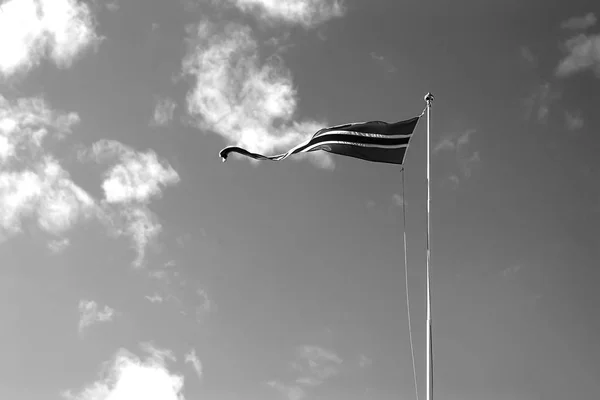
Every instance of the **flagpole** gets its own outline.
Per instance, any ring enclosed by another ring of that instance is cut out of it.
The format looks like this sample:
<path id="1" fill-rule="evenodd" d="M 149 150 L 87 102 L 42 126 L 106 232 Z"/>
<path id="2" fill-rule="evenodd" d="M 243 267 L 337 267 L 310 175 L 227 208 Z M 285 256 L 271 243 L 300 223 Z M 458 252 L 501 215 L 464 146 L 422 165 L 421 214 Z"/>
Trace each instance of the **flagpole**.
<path id="1" fill-rule="evenodd" d="M 430 119 L 431 107 L 434 97 L 430 92 L 424 98 L 427 105 L 427 168 L 426 172 L 427 176 L 427 214 L 426 243 L 427 249 L 426 272 L 426 296 L 427 318 L 426 345 L 426 378 L 427 382 L 426 391 L 426 400 L 433 400 L 433 364 L 432 331 L 431 299 L 430 266 L 430 178 Z"/>

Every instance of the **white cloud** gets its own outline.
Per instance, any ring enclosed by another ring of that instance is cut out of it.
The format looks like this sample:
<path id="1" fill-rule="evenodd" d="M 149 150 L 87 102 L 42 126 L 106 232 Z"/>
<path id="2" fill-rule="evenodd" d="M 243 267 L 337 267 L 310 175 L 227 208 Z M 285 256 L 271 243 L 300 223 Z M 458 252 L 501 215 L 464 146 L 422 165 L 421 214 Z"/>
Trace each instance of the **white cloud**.
<path id="1" fill-rule="evenodd" d="M 559 91 L 555 90 L 551 84 L 547 82 L 539 85 L 534 89 L 529 97 L 524 100 L 524 104 L 526 112 L 526 117 L 529 119 L 533 115 L 538 122 L 543 123 L 547 123 L 550 113 L 551 107 L 556 101 L 560 99 L 561 95 Z"/>
<path id="2" fill-rule="evenodd" d="M 282 393 L 290 400 L 299 400 L 304 398 L 307 394 L 306 390 L 315 388 L 321 385 L 327 380 L 339 374 L 341 365 L 343 361 L 339 356 L 332 351 L 316 346 L 305 345 L 296 349 L 296 356 L 292 366 L 300 375 L 295 380 L 294 384 L 286 384 L 282 382 L 274 380 L 267 383 L 268 385 Z"/>
<path id="3" fill-rule="evenodd" d="M 113 140 L 100 140 L 92 145 L 91 149 L 79 153 L 80 159 L 92 158 L 99 162 L 113 162 L 113 166 L 107 172 L 102 186 L 105 194 L 105 200 L 111 204 L 146 203 L 153 197 L 162 195 L 161 187 L 171 186 L 179 182 L 180 178 L 176 171 L 165 161 L 159 159 L 154 151 L 140 152 L 134 150 L 125 145 Z"/>
<path id="4" fill-rule="evenodd" d="M 170 372 L 166 365 L 164 358 L 150 357 L 144 360 L 123 349 L 116 354 L 112 363 L 106 365 L 99 380 L 76 392 L 70 391 L 63 394 L 67 400 L 129 400 L 133 399 L 156 400 L 184 400 L 183 390 L 184 380 L 183 376 Z"/>
<path id="5" fill-rule="evenodd" d="M 343 1 L 339 0 L 229 0 L 242 11 L 251 13 L 265 21 L 272 22 L 281 22 L 300 25 L 308 29 L 325 22 L 331 19 L 343 16 L 346 10 Z"/>
<path id="6" fill-rule="evenodd" d="M 388 60 L 385 57 L 374 52 L 371 52 L 370 55 L 373 60 L 385 70 L 385 72 L 389 73 L 393 73 L 397 71 L 397 68 Z"/>
<path id="7" fill-rule="evenodd" d="M 268 385 L 281 393 L 289 400 L 299 400 L 303 399 L 306 395 L 305 391 L 301 387 L 297 385 L 287 385 L 283 383 L 276 381 L 270 381 L 266 383 Z"/>
<path id="8" fill-rule="evenodd" d="M 535 56 L 530 49 L 526 46 L 521 46 L 520 50 L 521 56 L 527 63 L 529 65 L 534 66 L 537 64 L 537 60 Z"/>
<path id="9" fill-rule="evenodd" d="M 104 193 L 103 205 L 104 215 L 103 221 L 115 235 L 129 237 L 138 255 L 132 264 L 136 267 L 141 267 L 144 262 L 147 246 L 161 233 L 162 227 L 157 218 L 147 206 L 151 199 L 162 196 L 162 187 L 175 185 L 180 179 L 176 171 L 165 160 L 160 160 L 154 151 L 138 152 L 119 142 L 112 140 L 102 140 L 93 144 L 89 149 L 81 150 L 78 155 L 80 161 L 93 160 L 99 163 L 108 163 L 112 165 L 105 174 L 102 186 Z"/>
<path id="10" fill-rule="evenodd" d="M 590 12 L 583 16 L 577 17 L 573 17 L 563 22 L 560 26 L 564 29 L 579 30 L 584 30 L 591 27 L 595 25 L 597 21 L 596 16 Z"/>
<path id="11" fill-rule="evenodd" d="M 581 34 L 570 39 L 565 42 L 565 48 L 568 54 L 559 64 L 556 70 L 557 76 L 564 77 L 588 69 L 592 69 L 600 78 L 600 34 L 590 35 Z"/>
<path id="12" fill-rule="evenodd" d="M 146 250 L 149 245 L 159 234 L 162 230 L 162 226 L 158 221 L 156 216 L 146 206 L 127 206 L 118 208 L 115 214 L 110 215 L 112 218 L 109 223 L 109 227 L 113 229 L 115 235 L 128 237 L 132 242 L 132 246 L 137 255 L 132 265 L 137 268 L 142 267 L 145 260 Z"/>
<path id="13" fill-rule="evenodd" d="M 71 241 L 67 238 L 63 238 L 63 239 L 52 240 L 48 243 L 48 247 L 50 251 L 54 254 L 58 254 L 63 252 L 69 245 Z"/>
<path id="14" fill-rule="evenodd" d="M 448 135 L 440 140 L 434 147 L 432 151 L 435 154 L 442 151 L 461 151 L 465 146 L 469 144 L 470 138 L 475 131 L 476 130 L 468 130 L 464 132 L 459 134 L 454 134 Z"/>
<path id="15" fill-rule="evenodd" d="M 44 232 L 56 236 L 49 244 L 50 248 L 58 251 L 62 240 L 69 240 L 63 235 L 81 221 L 95 219 L 103 224 L 112 235 L 130 237 L 137 254 L 134 265 L 139 266 L 143 264 L 146 248 L 162 230 L 157 218 L 147 207 L 152 198 L 159 197 L 164 187 L 176 184 L 179 180 L 178 174 L 152 151 L 138 152 L 115 141 L 99 141 L 89 150 L 80 151 L 79 157 L 83 162 L 88 157 L 100 162 L 113 162 L 106 173 L 103 185 L 106 199 L 98 201 L 73 182 L 70 175 L 55 157 L 47 152 L 48 145 L 63 140 L 80 120 L 77 114 L 53 111 L 42 98 L 24 98 L 10 102 L 0 95 L 0 237 L 5 238 L 21 232 L 24 223 L 33 222 Z"/>
<path id="16" fill-rule="evenodd" d="M 394 194 L 392 197 L 392 199 L 394 203 L 396 206 L 401 207 L 404 205 L 405 205 L 405 200 L 403 196 L 399 194 Z"/>
<path id="17" fill-rule="evenodd" d="M 522 266 L 518 264 L 517 264 L 503 270 L 501 273 L 502 276 L 507 279 L 514 277 L 522 268 Z"/>
<path id="18" fill-rule="evenodd" d="M 89 7 L 86 3 L 75 0 L 10 0 L 3 3 L 0 16 L 0 75 L 8 77 L 20 72 L 26 72 L 40 63 L 43 58 L 48 57 L 59 67 L 64 68 L 69 67 L 76 58 L 87 48 L 98 43 L 100 39 L 95 32 L 95 23 Z"/>
<path id="19" fill-rule="evenodd" d="M 112 320 L 115 315 L 115 310 L 105 305 L 103 309 L 99 309 L 98 305 L 95 301 L 85 300 L 81 300 L 78 305 L 80 316 L 78 328 L 80 334 L 83 334 L 84 330 L 94 324 L 104 322 L 108 322 Z"/>
<path id="20" fill-rule="evenodd" d="M 203 322 L 208 314 L 214 311 L 214 305 L 205 290 L 200 289 L 195 293 L 202 299 L 202 303 L 196 307 L 196 318 L 198 322 Z"/>
<path id="21" fill-rule="evenodd" d="M 46 154 L 44 141 L 59 141 L 71 132 L 71 127 L 79 121 L 77 114 L 51 111 L 43 99 L 35 98 L 25 98 L 11 103 L 0 95 L 0 235 L 5 236 L 19 233 L 25 220 L 34 220 L 42 230 L 53 235 L 61 235 L 74 226 L 78 221 L 95 215 L 96 205 L 92 198 L 72 181 L 69 174 L 52 155 Z"/>
<path id="22" fill-rule="evenodd" d="M 145 296 L 146 299 L 152 303 L 162 303 L 164 300 L 164 298 L 160 295 L 156 293 L 151 296 Z"/>
<path id="23" fill-rule="evenodd" d="M 168 124 L 172 120 L 176 104 L 172 99 L 168 98 L 159 98 L 156 102 L 153 118 L 152 125 L 157 126 L 164 126 Z"/>
<path id="24" fill-rule="evenodd" d="M 285 151 L 309 137 L 325 124 L 312 121 L 293 121 L 297 106 L 297 95 L 289 71 L 277 57 L 272 57 L 263 64 L 259 64 L 258 45 L 252 36 L 249 28 L 235 24 L 228 24 L 221 33 L 212 24 L 204 22 L 199 25 L 190 41 L 190 48 L 183 62 L 183 71 L 197 78 L 195 86 L 187 95 L 188 112 L 195 117 L 198 127 L 212 131 L 222 136 L 229 142 L 258 152 Z M 317 152 L 308 156 L 313 160 L 318 160 L 318 165 L 328 168 L 333 168 L 332 158 L 326 152 Z"/>
<path id="25" fill-rule="evenodd" d="M 577 112 L 572 113 L 570 112 L 565 112 L 565 123 L 568 130 L 573 131 L 578 130 L 582 128 L 584 124 L 584 120 L 581 114 Z"/>
<path id="26" fill-rule="evenodd" d="M 464 178 L 469 178 L 471 175 L 474 167 L 481 162 L 480 153 L 477 151 L 471 152 L 469 149 L 469 144 L 472 136 L 476 131 L 472 129 L 461 133 L 447 135 L 438 142 L 434 147 L 432 152 L 435 154 L 441 152 L 446 151 L 454 153 L 458 166 L 460 169 Z M 452 174 L 449 178 L 456 186 L 459 182 L 460 178 L 456 175 Z"/>
<path id="27" fill-rule="evenodd" d="M 118 0 L 114 0 L 106 3 L 106 7 L 109 11 L 114 12 L 118 11 L 120 9 L 120 5 Z"/>
<path id="28" fill-rule="evenodd" d="M 364 355 L 361 355 L 359 361 L 359 366 L 362 368 L 367 368 L 371 366 L 373 362 L 370 358 Z"/>
<path id="29" fill-rule="evenodd" d="M 161 364 L 165 364 L 165 361 L 168 360 L 174 362 L 176 361 L 176 358 L 171 350 L 157 347 L 151 342 L 144 342 L 140 344 L 141 349 L 149 354 L 151 359 L 156 362 Z"/>
<path id="30" fill-rule="evenodd" d="M 199 359 L 196 354 L 195 349 L 191 349 L 185 356 L 185 363 L 189 363 L 191 364 L 199 379 L 202 379 L 203 371 L 203 367 Z"/>

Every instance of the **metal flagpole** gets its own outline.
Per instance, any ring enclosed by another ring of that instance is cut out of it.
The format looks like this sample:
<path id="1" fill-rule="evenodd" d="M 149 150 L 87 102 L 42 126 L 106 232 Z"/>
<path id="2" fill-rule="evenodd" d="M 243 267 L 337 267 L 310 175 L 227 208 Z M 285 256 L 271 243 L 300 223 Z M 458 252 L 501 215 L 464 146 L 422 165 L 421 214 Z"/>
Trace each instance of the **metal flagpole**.
<path id="1" fill-rule="evenodd" d="M 430 92 L 424 98 L 427 104 L 427 172 L 427 227 L 426 240 L 427 250 L 426 273 L 427 277 L 426 286 L 427 320 L 426 343 L 426 368 L 427 366 L 426 377 L 427 382 L 426 391 L 426 400 L 433 400 L 433 363 L 432 330 L 431 300 L 430 275 L 430 117 L 431 107 L 434 97 Z"/>

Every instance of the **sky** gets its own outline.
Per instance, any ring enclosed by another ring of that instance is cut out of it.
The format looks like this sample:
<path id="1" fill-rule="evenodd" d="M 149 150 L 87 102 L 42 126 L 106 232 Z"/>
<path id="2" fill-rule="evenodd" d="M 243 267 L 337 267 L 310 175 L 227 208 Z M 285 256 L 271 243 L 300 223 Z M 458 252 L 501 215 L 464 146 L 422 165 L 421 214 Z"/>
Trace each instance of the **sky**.
<path id="1" fill-rule="evenodd" d="M 407 152 L 404 168 L 317 152 L 279 162 L 257 162 L 235 156 L 222 164 L 217 153 L 230 144 L 269 154 L 286 151 L 324 126 L 371 120 L 400 121 L 421 114 L 427 92 L 435 94 L 430 123 L 431 261 L 435 397 L 447 400 L 558 400 L 596 397 L 600 391 L 600 322 L 596 316 L 600 303 L 600 191 L 599 180 L 600 10 L 596 1 L 527 0 L 484 1 L 310 0 L 2 0 L 0 7 L 0 299 L 2 358 L 0 365 L 0 398 L 20 400 L 190 400 L 366 400 L 425 399 L 426 119 L 420 120 Z M 407 310 L 407 279 L 418 391 L 415 386 Z M 403 229 L 407 232 L 407 277 L 404 264 Z"/>

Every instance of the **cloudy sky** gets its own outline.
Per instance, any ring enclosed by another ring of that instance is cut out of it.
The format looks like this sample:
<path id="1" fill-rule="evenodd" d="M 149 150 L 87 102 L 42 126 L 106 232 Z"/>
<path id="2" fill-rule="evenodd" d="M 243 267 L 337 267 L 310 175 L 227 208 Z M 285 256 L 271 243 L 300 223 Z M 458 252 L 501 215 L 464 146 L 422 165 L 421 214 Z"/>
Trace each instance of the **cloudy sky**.
<path id="1" fill-rule="evenodd" d="M 402 203 L 407 207 L 408 276 L 419 398 L 425 399 L 424 323 L 426 121 L 420 121 L 407 154 L 404 196 L 400 168 L 320 153 L 284 161 L 256 163 L 235 156 L 221 164 L 217 152 L 231 144 L 266 153 L 284 151 L 324 126 L 370 120 L 398 121 L 420 114 L 428 90 L 435 95 L 431 136 L 431 216 L 436 396 L 451 400 L 558 400 L 595 397 L 600 391 L 599 305 L 600 213 L 599 163 L 600 11 L 593 1 L 528 0 L 403 2 L 395 0 L 2 0 L 0 14 L 0 298 L 2 358 L 0 365 L 0 398 L 20 400 L 210 399 L 215 400 L 374 400 L 416 399 L 408 326 L 402 241 Z"/>

